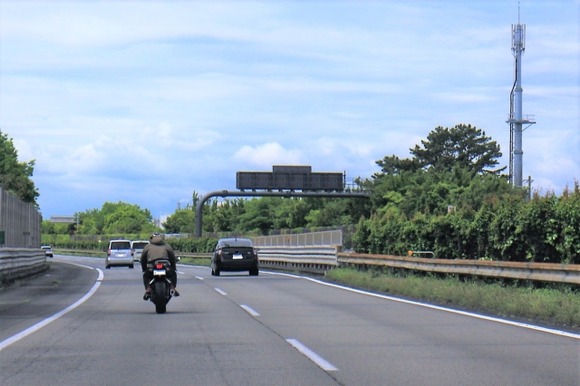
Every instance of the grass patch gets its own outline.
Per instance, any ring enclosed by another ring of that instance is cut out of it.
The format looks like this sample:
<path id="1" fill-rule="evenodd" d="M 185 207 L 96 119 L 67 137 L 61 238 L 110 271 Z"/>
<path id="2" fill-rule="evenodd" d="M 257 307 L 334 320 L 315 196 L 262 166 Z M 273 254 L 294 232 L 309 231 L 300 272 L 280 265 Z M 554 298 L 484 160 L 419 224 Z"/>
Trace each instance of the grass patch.
<path id="1" fill-rule="evenodd" d="M 206 266 L 210 266 L 211 262 L 210 258 L 187 257 L 181 257 L 179 263 L 193 265 Z"/>
<path id="2" fill-rule="evenodd" d="M 430 275 L 417 275 L 392 273 L 387 270 L 378 270 L 360 271 L 349 268 L 341 268 L 328 271 L 325 278 L 334 282 L 378 292 L 395 295 L 478 312 L 543 324 L 556 325 L 576 329 L 580 328 L 580 297 L 577 290 L 569 286 L 559 286 L 539 288 L 534 288 L 517 283 L 507 284 L 491 283 L 475 280 L 464 281 L 454 277 L 440 278 Z"/>
<path id="3" fill-rule="evenodd" d="M 61 249 L 53 249 L 54 255 L 58 254 L 72 256 L 78 256 L 99 257 L 103 258 L 105 257 L 107 252 L 105 251 L 91 250 L 84 250 L 78 249 L 80 250 L 66 249 L 67 250 Z"/>

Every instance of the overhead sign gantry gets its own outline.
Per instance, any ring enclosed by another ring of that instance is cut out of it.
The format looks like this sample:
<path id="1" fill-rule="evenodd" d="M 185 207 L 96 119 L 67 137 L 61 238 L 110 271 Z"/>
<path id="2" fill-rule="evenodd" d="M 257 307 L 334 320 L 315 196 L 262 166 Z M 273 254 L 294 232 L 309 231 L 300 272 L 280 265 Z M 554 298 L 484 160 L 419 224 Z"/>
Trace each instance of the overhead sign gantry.
<path id="1" fill-rule="evenodd" d="M 275 165 L 271 172 L 249 171 L 239 171 L 236 175 L 236 187 L 240 191 L 230 191 L 226 190 L 210 192 L 201 197 L 196 206 L 196 220 L 195 235 L 200 238 L 202 234 L 202 207 L 211 197 L 249 197 L 266 196 L 289 197 L 328 197 L 351 198 L 370 198 L 369 192 L 360 191 L 345 191 L 345 174 L 340 172 L 312 172 L 311 166 L 297 165 Z"/>
<path id="2" fill-rule="evenodd" d="M 343 173 L 339 172 L 312 172 L 311 166 L 292 166 L 282 165 L 280 166 L 273 166 L 272 172 L 240 171 L 236 173 L 236 187 L 241 190 L 264 190 L 268 191 L 279 190 L 302 191 L 343 191 L 345 187 L 345 177 Z"/>

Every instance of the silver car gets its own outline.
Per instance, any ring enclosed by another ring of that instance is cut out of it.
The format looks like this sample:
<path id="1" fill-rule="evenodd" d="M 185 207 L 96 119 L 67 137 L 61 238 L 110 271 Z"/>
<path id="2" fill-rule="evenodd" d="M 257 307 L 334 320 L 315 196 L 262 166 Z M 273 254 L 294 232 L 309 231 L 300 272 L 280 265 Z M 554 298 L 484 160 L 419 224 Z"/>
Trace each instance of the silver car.
<path id="1" fill-rule="evenodd" d="M 130 268 L 134 268 L 134 264 L 133 257 L 130 240 L 111 240 L 108 247 L 107 254 L 105 261 L 106 268 L 108 269 L 112 266 L 127 266 Z"/>

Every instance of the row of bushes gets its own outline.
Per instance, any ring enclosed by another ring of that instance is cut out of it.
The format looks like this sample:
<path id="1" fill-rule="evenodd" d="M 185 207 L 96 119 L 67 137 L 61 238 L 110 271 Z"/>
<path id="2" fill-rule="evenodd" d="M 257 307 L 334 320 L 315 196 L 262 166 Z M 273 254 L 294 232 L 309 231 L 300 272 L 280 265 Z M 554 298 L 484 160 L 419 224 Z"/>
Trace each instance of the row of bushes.
<path id="1" fill-rule="evenodd" d="M 374 215 L 369 219 L 361 219 L 353 238 L 354 247 L 357 252 L 383 254 L 404 255 L 410 250 L 430 250 L 439 258 L 458 259 L 485 259 L 503 261 L 520 261 L 562 263 L 580 263 L 580 193 L 577 189 L 572 193 L 567 193 L 559 197 L 552 195 L 544 197 L 535 197 L 528 201 L 511 196 L 489 201 L 477 211 L 461 210 L 453 211 L 445 215 L 433 216 L 417 214 L 409 220 L 395 205 L 386 208 L 379 214 Z"/>
<path id="2" fill-rule="evenodd" d="M 174 238 L 167 240 L 175 250 L 186 253 L 208 253 L 213 252 L 217 243 L 217 238 L 203 237 L 199 238 Z"/>
<path id="3" fill-rule="evenodd" d="M 89 250 L 106 251 L 109 240 L 117 239 L 138 240 L 147 240 L 150 234 L 142 235 L 138 234 L 118 235 L 83 236 L 55 235 L 51 234 L 49 235 L 42 235 L 41 242 L 44 245 L 51 245 L 55 248 L 60 249 L 70 249 Z M 165 240 L 177 251 L 187 253 L 208 253 L 213 251 L 217 242 L 216 238 L 207 237 L 197 238 L 187 238 L 169 237 Z"/>

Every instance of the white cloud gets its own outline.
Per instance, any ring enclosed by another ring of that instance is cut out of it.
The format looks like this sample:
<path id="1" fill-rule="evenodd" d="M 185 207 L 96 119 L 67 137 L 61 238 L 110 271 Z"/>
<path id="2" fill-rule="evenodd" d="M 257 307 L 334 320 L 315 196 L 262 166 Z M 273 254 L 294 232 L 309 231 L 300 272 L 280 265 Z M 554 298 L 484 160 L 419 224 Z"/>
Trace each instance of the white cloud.
<path id="1" fill-rule="evenodd" d="M 233 154 L 233 159 L 243 165 L 259 167 L 261 171 L 270 171 L 272 165 L 297 164 L 301 164 L 301 152 L 297 150 L 289 150 L 285 149 L 279 144 L 275 142 L 271 142 L 254 147 L 246 145 L 241 148 Z"/>

